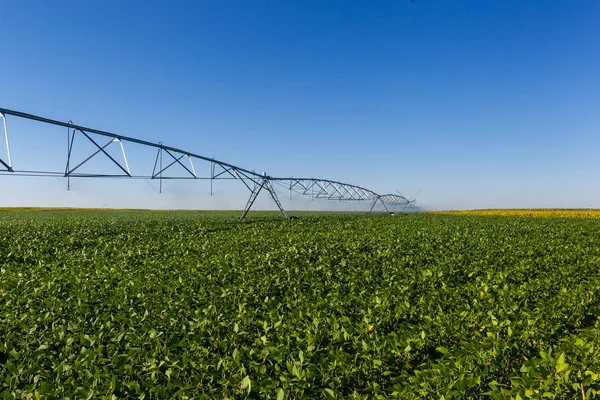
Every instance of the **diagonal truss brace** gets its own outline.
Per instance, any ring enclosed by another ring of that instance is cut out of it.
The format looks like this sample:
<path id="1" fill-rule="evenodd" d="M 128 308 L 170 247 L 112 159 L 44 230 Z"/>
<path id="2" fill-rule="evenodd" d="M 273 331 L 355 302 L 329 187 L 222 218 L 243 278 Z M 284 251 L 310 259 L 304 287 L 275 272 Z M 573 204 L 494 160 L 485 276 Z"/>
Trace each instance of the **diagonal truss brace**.
<path id="1" fill-rule="evenodd" d="M 246 184 L 251 192 L 250 196 L 244 209 L 244 211 L 240 219 L 244 219 L 251 208 L 262 189 L 267 190 L 277 206 L 281 213 L 284 218 L 287 218 L 287 214 L 286 214 L 278 197 L 274 189 L 273 184 L 269 176 L 263 174 L 259 180 L 254 180 L 254 186 L 255 187 L 251 188 Z"/>
<path id="2" fill-rule="evenodd" d="M 5 115 L 2 113 L 0 113 L 0 118 L 2 118 L 4 131 L 5 140 L 7 155 L 7 160 L 6 162 L 0 158 L 0 166 L 5 167 L 2 170 L 10 172 L 14 172 L 12 165 L 10 152 L 10 148 L 8 135 L 6 119 Z"/>
<path id="3" fill-rule="evenodd" d="M 189 155 L 185 153 L 181 153 L 180 157 L 176 157 L 172 152 L 165 148 L 161 144 L 157 153 L 157 154 L 152 174 L 151 179 L 163 179 L 162 175 L 165 170 L 176 164 L 178 164 L 186 170 L 190 174 L 192 178 L 196 179 L 197 177 L 195 169 L 193 164 L 192 159 Z M 173 160 L 166 166 L 162 168 L 162 152 L 166 152 Z M 181 160 L 185 158 L 189 160 L 189 167 L 183 164 Z M 157 165 L 159 169 L 157 172 Z M 182 179 L 181 177 L 178 178 Z"/>
<path id="4" fill-rule="evenodd" d="M 102 153 L 105 155 L 124 172 L 124 176 L 132 177 L 130 171 L 126 155 L 122 141 L 118 138 L 115 137 L 111 139 L 105 144 L 101 146 L 84 131 L 80 129 L 78 131 L 82 133 L 85 137 L 97 147 L 97 150 L 81 162 L 71 169 L 70 164 L 76 130 L 74 128 L 70 140 L 66 167 L 64 176 L 67 177 L 75 175 L 80 176 L 105 176 L 107 175 L 89 174 L 74 174 L 74 172 L 98 154 Z M 115 142 L 119 143 L 124 162 L 125 167 L 118 161 L 113 158 L 105 149 L 110 145 Z M 121 176 L 119 175 L 111 175 L 114 176 Z"/>

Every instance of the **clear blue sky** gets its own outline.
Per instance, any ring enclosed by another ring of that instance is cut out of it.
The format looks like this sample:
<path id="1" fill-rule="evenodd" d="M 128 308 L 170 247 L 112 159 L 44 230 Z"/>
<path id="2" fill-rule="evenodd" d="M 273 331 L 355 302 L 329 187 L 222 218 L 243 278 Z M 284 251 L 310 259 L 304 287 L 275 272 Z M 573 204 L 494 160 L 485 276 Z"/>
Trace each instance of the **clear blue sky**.
<path id="1" fill-rule="evenodd" d="M 525 1 L 521 0 L 455 1 L 396 0 L 392 1 L 71 1 L 3 1 L 0 10 L 0 106 L 164 143 L 276 176 L 314 176 L 340 180 L 384 192 L 402 191 L 407 197 L 422 188 L 417 201 L 426 208 L 549 207 L 600 207 L 600 2 L 593 0 L 569 1 Z M 160 197 L 151 183 L 74 182 L 75 191 L 67 193 L 65 180 L 0 177 L 1 206 L 30 205 L 62 205 L 168 207 L 244 207 L 247 193 L 233 188 L 225 202 L 226 186 L 217 186 L 224 196 L 207 200 L 205 182 L 200 193 L 188 183 L 171 183 Z M 14 164 L 46 166 L 65 159 L 66 133 L 60 129 L 54 142 L 26 138 L 41 132 L 34 126 L 8 118 Z M 148 163 L 131 155 L 130 164 Z"/>

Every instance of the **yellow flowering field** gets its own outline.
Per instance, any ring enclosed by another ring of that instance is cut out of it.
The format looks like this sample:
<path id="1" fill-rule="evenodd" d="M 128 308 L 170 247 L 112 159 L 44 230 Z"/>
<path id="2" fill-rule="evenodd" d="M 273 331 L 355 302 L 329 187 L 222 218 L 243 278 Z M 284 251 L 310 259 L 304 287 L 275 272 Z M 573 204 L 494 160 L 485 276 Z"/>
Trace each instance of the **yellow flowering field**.
<path id="1" fill-rule="evenodd" d="M 600 218 L 600 209 L 483 209 L 479 210 L 460 210 L 438 211 L 431 211 L 432 214 L 457 215 L 468 215 L 491 216 L 508 216 L 531 217 L 546 217 L 569 218 Z"/>

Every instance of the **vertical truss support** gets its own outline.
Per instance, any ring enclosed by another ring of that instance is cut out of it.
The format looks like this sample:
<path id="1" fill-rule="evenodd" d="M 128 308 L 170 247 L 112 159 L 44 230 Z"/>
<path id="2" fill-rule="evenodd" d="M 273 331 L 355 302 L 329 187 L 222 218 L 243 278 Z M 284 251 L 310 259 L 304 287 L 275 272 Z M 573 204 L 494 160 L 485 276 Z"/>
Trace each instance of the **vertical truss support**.
<path id="1" fill-rule="evenodd" d="M 215 164 L 213 161 L 211 164 L 211 170 L 210 187 L 210 191 L 211 197 L 213 194 L 213 183 L 215 175 Z"/>
<path id="2" fill-rule="evenodd" d="M 276 204 L 280 211 L 283 217 L 287 219 L 287 216 L 285 210 L 284 210 L 280 201 L 274 189 L 272 181 L 269 178 L 265 186 L 266 188 L 269 192 L 272 198 Z"/>
<path id="3" fill-rule="evenodd" d="M 162 176 L 163 168 L 162 147 L 163 149 L 162 142 L 158 142 L 159 148 L 157 154 L 153 171 L 153 177 L 156 177 L 155 170 L 156 172 L 157 163 L 159 163 L 159 171 L 158 175 L 159 183 L 159 193 L 162 193 L 162 182 L 163 178 Z"/>
<path id="4" fill-rule="evenodd" d="M 70 162 L 72 150 L 74 136 L 75 134 L 75 130 L 74 128 L 71 135 L 71 125 L 73 125 L 72 121 L 70 120 L 67 124 L 67 159 L 65 171 L 65 174 L 67 178 L 67 191 L 70 191 L 70 177 L 69 173 L 70 167 Z"/>
<path id="5" fill-rule="evenodd" d="M 10 152 L 10 148 L 7 127 L 6 118 L 5 114 L 1 113 L 0 114 L 0 118 L 2 118 L 4 131 L 5 140 L 7 155 L 7 162 L 6 162 L 0 158 L 0 165 L 4 167 L 6 171 L 10 172 L 14 172 L 13 167 L 12 169 L 12 164 Z"/>
<path id="6" fill-rule="evenodd" d="M 379 202 L 383 205 L 383 206 L 386 211 L 386 212 L 390 212 L 389 211 L 385 203 L 381 198 L 381 196 L 376 196 L 375 200 L 370 209 L 369 212 L 370 213 L 372 212 L 378 201 Z"/>
<path id="7" fill-rule="evenodd" d="M 254 203 L 260 192 L 263 188 L 268 191 L 271 197 L 274 201 L 281 213 L 283 217 L 287 219 L 287 215 L 281 204 L 275 191 L 270 177 L 263 174 L 260 181 L 259 185 L 257 181 L 254 181 L 254 188 L 251 189 L 251 194 L 247 202 L 246 206 L 242 215 L 240 219 L 243 220 Z"/>

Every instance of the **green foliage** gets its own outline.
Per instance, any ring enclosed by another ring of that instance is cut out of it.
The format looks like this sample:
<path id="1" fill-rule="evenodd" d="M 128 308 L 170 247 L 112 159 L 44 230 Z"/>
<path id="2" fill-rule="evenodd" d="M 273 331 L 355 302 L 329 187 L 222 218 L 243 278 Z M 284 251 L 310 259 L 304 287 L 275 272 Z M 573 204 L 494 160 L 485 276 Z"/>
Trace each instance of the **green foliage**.
<path id="1" fill-rule="evenodd" d="M 0 393 L 5 398 L 269 398 L 273 399 L 316 398 L 576 398 L 600 396 L 600 245 L 600 223 L 593 220 L 535 219 L 430 215 L 306 215 L 296 222 L 278 219 L 257 212 L 247 221 L 238 223 L 236 213 L 152 212 L 0 212 Z"/>

